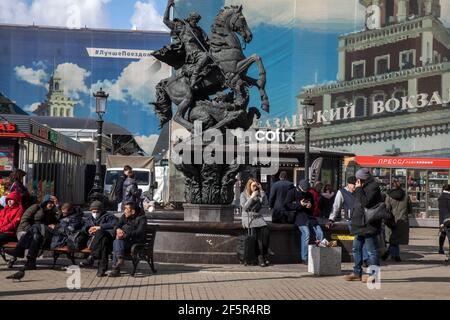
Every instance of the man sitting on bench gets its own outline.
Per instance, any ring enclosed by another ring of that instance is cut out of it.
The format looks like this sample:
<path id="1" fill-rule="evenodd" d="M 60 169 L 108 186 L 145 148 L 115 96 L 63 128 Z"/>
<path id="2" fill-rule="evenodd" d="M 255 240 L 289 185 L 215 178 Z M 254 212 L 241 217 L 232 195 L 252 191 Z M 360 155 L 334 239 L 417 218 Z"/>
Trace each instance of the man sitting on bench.
<path id="1" fill-rule="evenodd" d="M 25 265 L 26 270 L 36 270 L 36 260 L 42 247 L 50 244 L 56 224 L 58 223 L 58 219 L 59 213 L 54 209 L 55 205 L 55 198 L 47 195 L 44 200 L 33 215 L 33 223 L 31 226 L 21 238 L 16 247 L 12 252 L 6 252 L 9 254 L 13 256 L 13 257 L 8 264 L 9 267 L 12 267 L 18 257 L 23 258 L 25 254 L 25 250 L 28 249 L 27 258 Z"/>
<path id="2" fill-rule="evenodd" d="M 113 243 L 113 261 L 112 272 L 108 275 L 111 277 L 120 277 L 120 267 L 123 265 L 125 253 L 130 250 L 133 245 L 137 243 L 145 243 L 145 227 L 147 222 L 146 219 L 145 214 L 141 213 L 139 209 L 134 202 L 126 202 L 124 209 L 124 213 L 116 225 L 115 230 L 115 239 Z"/>
<path id="3" fill-rule="evenodd" d="M 117 221 L 114 215 L 105 211 L 102 202 L 98 201 L 93 201 L 90 206 L 91 214 L 84 219 L 83 232 L 89 237 L 88 246 L 91 251 L 91 253 L 85 261 L 80 263 L 80 267 L 92 267 L 95 260 L 99 260 L 97 275 L 99 277 L 104 277 L 108 267 L 108 257 L 112 250 L 112 245 L 114 237 L 114 228 Z"/>

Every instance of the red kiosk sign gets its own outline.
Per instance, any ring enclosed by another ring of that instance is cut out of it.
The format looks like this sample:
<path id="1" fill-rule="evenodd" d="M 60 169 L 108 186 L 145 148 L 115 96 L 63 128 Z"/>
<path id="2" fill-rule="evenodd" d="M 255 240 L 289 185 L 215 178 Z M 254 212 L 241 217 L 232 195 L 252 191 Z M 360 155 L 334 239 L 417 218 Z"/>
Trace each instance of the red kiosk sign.
<path id="1" fill-rule="evenodd" d="M 450 169 L 450 159 L 444 158 L 420 158 L 398 157 L 371 156 L 370 156 L 355 156 L 356 163 L 360 166 L 373 167 L 400 168 L 437 168 Z"/>

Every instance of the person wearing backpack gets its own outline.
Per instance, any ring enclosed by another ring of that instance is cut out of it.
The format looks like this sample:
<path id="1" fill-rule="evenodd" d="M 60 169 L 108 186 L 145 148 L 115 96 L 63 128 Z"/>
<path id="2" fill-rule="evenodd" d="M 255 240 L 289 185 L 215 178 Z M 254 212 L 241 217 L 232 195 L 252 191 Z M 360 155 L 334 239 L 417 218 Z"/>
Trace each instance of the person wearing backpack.
<path id="1" fill-rule="evenodd" d="M 352 213 L 351 230 L 355 237 L 353 244 L 353 254 L 354 260 L 353 273 L 345 276 L 343 280 L 350 281 L 358 281 L 367 282 L 369 275 L 363 276 L 363 246 L 365 246 L 368 253 L 368 263 L 371 267 L 380 265 L 379 248 L 378 237 L 381 232 L 382 219 L 379 218 L 387 212 L 377 212 L 377 218 L 367 222 L 368 217 L 366 214 L 368 209 L 377 208 L 384 200 L 379 185 L 368 168 L 362 168 L 356 172 L 356 177 L 355 190 L 353 194 L 354 201 Z"/>
<path id="2" fill-rule="evenodd" d="M 132 170 L 128 170 L 127 173 L 127 177 L 124 182 L 123 185 L 123 191 L 122 204 L 124 204 L 130 202 L 134 202 L 135 204 L 139 203 L 140 194 L 140 190 L 138 188 L 137 182 L 136 182 L 134 173 Z M 122 205 L 122 210 L 124 206 L 125 205 Z"/>
<path id="3" fill-rule="evenodd" d="M 390 256 L 394 261 L 399 262 L 401 261 L 400 254 L 400 245 L 409 245 L 409 216 L 412 211 L 412 204 L 410 198 L 402 188 L 400 183 L 398 180 L 394 180 L 392 184 L 392 188 L 387 195 L 385 202 L 387 210 L 391 211 L 395 219 L 394 225 L 385 227 L 385 238 L 389 245 L 388 250 L 380 257 L 384 261 Z"/>
<path id="4" fill-rule="evenodd" d="M 123 169 L 123 173 L 119 177 L 112 189 L 114 194 L 115 195 L 111 195 L 111 197 L 114 197 L 114 201 L 117 201 L 118 205 L 118 211 L 121 211 L 122 207 L 123 197 L 123 193 L 124 189 L 123 188 L 124 182 L 127 178 L 130 171 L 132 172 L 132 168 L 128 165 L 125 165 Z"/>

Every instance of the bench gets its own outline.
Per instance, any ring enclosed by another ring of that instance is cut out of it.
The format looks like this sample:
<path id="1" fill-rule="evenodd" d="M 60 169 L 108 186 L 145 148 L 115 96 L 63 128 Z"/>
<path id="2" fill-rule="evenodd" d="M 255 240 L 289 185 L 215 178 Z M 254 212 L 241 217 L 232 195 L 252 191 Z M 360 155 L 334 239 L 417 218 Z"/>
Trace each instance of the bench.
<path id="1" fill-rule="evenodd" d="M 154 266 L 153 249 L 156 235 L 157 227 L 153 225 L 147 224 L 145 231 L 145 243 L 139 244 L 134 244 L 129 252 L 126 254 L 125 259 L 132 261 L 133 266 L 133 270 L 131 274 L 133 277 L 135 274 L 140 261 L 146 261 L 153 273 L 157 272 Z M 88 256 L 92 252 L 88 247 L 81 250 L 70 250 L 67 246 L 53 249 L 43 249 L 43 251 L 48 251 L 53 252 L 53 262 L 52 269 L 56 266 L 57 261 L 61 254 L 65 254 L 72 264 L 76 266 L 76 254 L 80 253 Z M 8 261 L 6 257 L 5 249 L 14 249 L 18 242 L 10 242 L 0 247 L 0 255 L 6 263 Z"/>

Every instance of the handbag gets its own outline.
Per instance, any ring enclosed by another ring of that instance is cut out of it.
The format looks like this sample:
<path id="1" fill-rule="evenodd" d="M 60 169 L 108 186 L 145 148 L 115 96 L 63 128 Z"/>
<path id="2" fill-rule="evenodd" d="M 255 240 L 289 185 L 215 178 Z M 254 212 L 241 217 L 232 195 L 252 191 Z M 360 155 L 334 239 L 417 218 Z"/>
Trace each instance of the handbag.
<path id="1" fill-rule="evenodd" d="M 386 218 L 387 214 L 387 211 L 386 204 L 383 202 L 378 203 L 378 204 L 371 208 L 364 208 L 364 216 L 365 224 L 371 224 L 382 220 Z"/>

